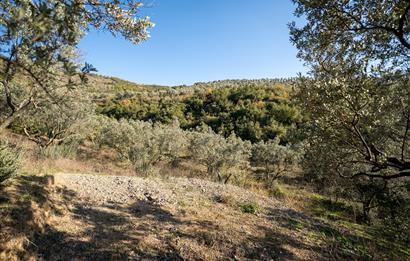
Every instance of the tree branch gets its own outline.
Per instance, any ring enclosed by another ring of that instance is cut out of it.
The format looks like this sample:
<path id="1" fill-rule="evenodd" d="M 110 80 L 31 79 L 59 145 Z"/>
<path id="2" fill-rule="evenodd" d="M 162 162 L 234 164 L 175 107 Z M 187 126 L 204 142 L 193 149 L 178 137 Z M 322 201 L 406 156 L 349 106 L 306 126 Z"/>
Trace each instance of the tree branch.
<path id="1" fill-rule="evenodd" d="M 407 119 L 405 131 L 403 138 L 401 152 L 401 160 L 404 161 L 404 157 L 406 145 L 407 138 L 408 132 L 410 128 L 410 110 L 407 114 Z"/>

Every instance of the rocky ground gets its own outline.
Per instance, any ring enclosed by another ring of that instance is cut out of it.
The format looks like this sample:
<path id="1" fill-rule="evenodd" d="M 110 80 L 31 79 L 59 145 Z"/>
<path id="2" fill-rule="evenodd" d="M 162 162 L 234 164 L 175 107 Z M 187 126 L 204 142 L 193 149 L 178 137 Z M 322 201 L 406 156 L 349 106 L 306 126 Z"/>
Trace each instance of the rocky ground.
<path id="1" fill-rule="evenodd" d="M 315 260 L 352 259 L 352 253 L 341 251 L 338 243 L 323 236 L 323 231 L 332 231 L 332 229 L 319 221 L 287 207 L 281 202 L 232 185 L 224 185 L 198 179 L 180 178 L 147 178 L 120 176 L 65 174 L 54 174 L 55 182 L 35 199 L 31 199 L 31 207 L 36 200 L 41 213 L 48 213 L 43 226 L 29 237 L 24 253 L 30 252 L 32 260 Z M 27 178 L 24 190 L 38 182 L 34 177 Z"/>
<path id="2" fill-rule="evenodd" d="M 70 190 L 75 191 L 77 198 L 98 204 L 105 204 L 109 203 L 122 204 L 129 204 L 137 200 L 144 200 L 159 205 L 174 205 L 183 200 L 187 201 L 191 200 L 194 205 L 196 200 L 213 199 L 222 195 L 231 195 L 237 201 L 256 201 L 260 204 L 267 205 L 282 205 L 279 201 L 263 197 L 245 189 L 230 185 L 225 185 L 199 179 L 170 177 L 166 178 L 145 178 L 126 176 L 92 175 L 64 174 L 55 174 L 55 182 L 57 187 L 65 187 Z"/>

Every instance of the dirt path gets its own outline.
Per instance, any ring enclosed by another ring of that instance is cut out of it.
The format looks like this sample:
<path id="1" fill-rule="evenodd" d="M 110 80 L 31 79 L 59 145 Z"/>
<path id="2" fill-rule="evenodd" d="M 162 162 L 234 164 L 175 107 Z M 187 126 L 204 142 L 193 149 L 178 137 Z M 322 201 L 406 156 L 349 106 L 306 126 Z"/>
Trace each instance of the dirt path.
<path id="1" fill-rule="evenodd" d="M 233 186 L 226 186 L 201 180 L 181 178 L 158 179 L 154 178 L 144 179 L 135 177 L 55 174 L 56 184 L 51 188 L 50 200 L 53 204 L 52 213 L 44 233 L 35 234 L 32 246 L 39 259 L 52 260 L 322 260 L 328 259 L 321 256 L 317 240 L 313 240 L 310 235 L 317 225 L 314 221 L 295 211 L 285 207 L 278 201 L 262 197 L 246 190 Z M 243 213 L 239 206 L 249 202 L 260 205 L 262 210 L 257 215 Z"/>

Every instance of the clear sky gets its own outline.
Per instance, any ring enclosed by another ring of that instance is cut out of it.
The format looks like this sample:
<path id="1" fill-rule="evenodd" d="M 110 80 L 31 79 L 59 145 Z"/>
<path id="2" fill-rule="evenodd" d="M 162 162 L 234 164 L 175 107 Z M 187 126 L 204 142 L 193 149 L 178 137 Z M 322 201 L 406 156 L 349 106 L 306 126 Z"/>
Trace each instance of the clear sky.
<path id="1" fill-rule="evenodd" d="M 92 32 L 81 41 L 80 48 L 84 60 L 92 64 L 98 69 L 100 74 L 114 76 L 139 83 L 169 85 L 191 84 L 197 82 L 227 79 L 252 79 L 263 78 L 292 77 L 304 71 L 302 64 L 296 57 L 296 50 L 290 42 L 287 24 L 293 20 L 293 5 L 290 0 L 144 0 L 148 7 L 143 10 L 144 14 L 150 16 L 156 25 L 151 31 L 151 38 L 142 44 L 134 45 L 120 38 L 114 38 L 109 33 Z"/>

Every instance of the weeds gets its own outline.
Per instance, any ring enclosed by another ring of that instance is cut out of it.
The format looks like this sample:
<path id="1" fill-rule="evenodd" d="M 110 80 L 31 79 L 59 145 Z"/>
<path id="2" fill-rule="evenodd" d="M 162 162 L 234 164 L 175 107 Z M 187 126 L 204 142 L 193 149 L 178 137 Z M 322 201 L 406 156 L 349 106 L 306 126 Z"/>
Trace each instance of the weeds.
<path id="1" fill-rule="evenodd" d="M 253 214 L 257 214 L 263 209 L 260 206 L 257 202 L 247 202 L 239 204 L 239 206 L 242 212 L 245 213 Z"/>

